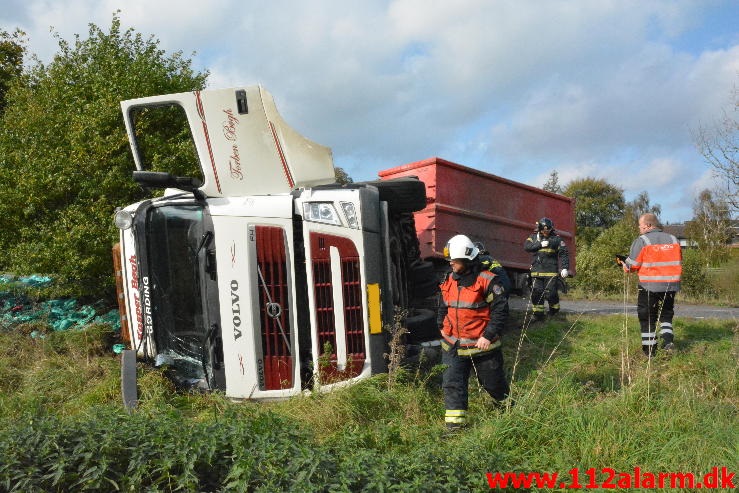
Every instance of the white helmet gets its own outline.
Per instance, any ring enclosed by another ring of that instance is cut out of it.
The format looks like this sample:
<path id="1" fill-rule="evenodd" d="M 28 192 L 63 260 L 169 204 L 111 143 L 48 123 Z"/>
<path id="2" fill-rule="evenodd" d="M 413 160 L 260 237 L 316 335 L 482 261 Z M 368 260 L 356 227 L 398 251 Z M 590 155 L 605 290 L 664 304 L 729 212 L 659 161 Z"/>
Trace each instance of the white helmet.
<path id="1" fill-rule="evenodd" d="M 467 236 L 463 235 L 456 235 L 449 240 L 444 249 L 444 257 L 450 260 L 461 259 L 473 260 L 478 255 L 479 250 Z"/>

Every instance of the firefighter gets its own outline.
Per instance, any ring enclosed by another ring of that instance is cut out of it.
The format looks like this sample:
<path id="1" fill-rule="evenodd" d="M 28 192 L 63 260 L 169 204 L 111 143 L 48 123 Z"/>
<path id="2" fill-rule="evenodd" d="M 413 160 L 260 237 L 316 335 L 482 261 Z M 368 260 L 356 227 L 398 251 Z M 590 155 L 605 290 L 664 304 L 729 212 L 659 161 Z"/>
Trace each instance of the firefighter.
<path id="1" fill-rule="evenodd" d="M 457 235 L 450 239 L 444 250 L 445 257 L 449 260 L 451 271 L 440 286 L 440 298 L 437 322 L 442 336 L 442 363 L 446 365 L 443 377 L 444 402 L 446 411 L 445 422 L 448 430 L 453 431 L 465 426 L 468 404 L 468 384 L 470 373 L 474 369 L 479 383 L 493 399 L 497 406 L 502 406 L 509 393 L 509 388 L 504 371 L 500 337 L 508 316 L 508 301 L 500 278 L 482 266 L 478 249 L 467 236 Z"/>
<path id="2" fill-rule="evenodd" d="M 632 243 L 629 255 L 622 261 L 618 260 L 625 272 L 638 272 L 639 282 L 637 304 L 637 313 L 641 328 L 642 350 L 646 356 L 653 357 L 657 349 L 656 324 L 659 320 L 662 348 L 668 352 L 674 349 L 674 336 L 672 323 L 674 312 L 674 300 L 676 292 L 679 291 L 682 269 L 682 257 L 680 244 L 674 235 L 664 233 L 655 214 L 647 213 L 641 215 L 638 221 L 640 236 Z"/>
<path id="3" fill-rule="evenodd" d="M 533 253 L 533 258 L 531 268 L 531 298 L 533 314 L 536 320 L 542 320 L 545 316 L 545 301 L 548 302 L 550 316 L 558 313 L 560 309 L 559 299 L 560 275 L 562 279 L 569 277 L 569 254 L 564 240 L 556 234 L 552 220 L 545 217 L 536 222 L 536 231 L 526 239 L 524 246 L 525 251 Z"/>
<path id="4" fill-rule="evenodd" d="M 509 296 L 512 285 L 507 272 L 500 262 L 491 255 L 489 251 L 485 249 L 484 244 L 480 242 L 475 242 L 474 245 L 478 248 L 479 252 L 478 255 L 483 269 L 488 270 L 492 272 L 499 277 L 504 288 L 506 297 Z"/>

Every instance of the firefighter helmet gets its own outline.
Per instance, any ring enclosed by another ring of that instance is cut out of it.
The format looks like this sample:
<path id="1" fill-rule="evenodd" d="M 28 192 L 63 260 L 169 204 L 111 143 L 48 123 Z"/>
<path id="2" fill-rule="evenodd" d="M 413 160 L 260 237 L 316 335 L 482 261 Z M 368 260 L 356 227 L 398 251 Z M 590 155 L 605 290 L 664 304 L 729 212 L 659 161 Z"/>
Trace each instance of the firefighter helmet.
<path id="1" fill-rule="evenodd" d="M 444 255 L 448 260 L 461 259 L 472 260 L 478 255 L 479 251 L 478 247 L 476 247 L 468 237 L 464 235 L 456 235 L 449 240 L 444 249 Z"/>
<path id="2" fill-rule="evenodd" d="M 538 231 L 542 231 L 543 229 L 547 229 L 551 231 L 555 230 L 554 229 L 554 225 L 552 220 L 546 217 L 544 217 L 537 221 L 537 229 Z"/>

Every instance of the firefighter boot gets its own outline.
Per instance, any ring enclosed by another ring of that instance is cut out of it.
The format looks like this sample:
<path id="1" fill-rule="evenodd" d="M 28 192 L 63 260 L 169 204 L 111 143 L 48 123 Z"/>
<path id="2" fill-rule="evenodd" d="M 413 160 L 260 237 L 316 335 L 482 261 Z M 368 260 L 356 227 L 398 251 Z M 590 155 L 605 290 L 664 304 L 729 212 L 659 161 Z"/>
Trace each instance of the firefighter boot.
<path id="1" fill-rule="evenodd" d="M 446 429 L 445 434 L 453 434 L 462 430 L 466 425 L 466 410 L 462 409 L 458 410 L 446 410 L 445 417 L 445 421 Z"/>
<path id="2" fill-rule="evenodd" d="M 541 305 L 533 305 L 532 308 L 532 312 L 534 319 L 534 321 L 543 321 L 545 318 L 545 308 L 543 304 Z"/>
<path id="3" fill-rule="evenodd" d="M 513 399 L 509 397 L 503 400 L 499 400 L 493 399 L 492 402 L 491 408 L 496 411 L 501 412 L 505 412 L 510 410 L 517 402 Z"/>

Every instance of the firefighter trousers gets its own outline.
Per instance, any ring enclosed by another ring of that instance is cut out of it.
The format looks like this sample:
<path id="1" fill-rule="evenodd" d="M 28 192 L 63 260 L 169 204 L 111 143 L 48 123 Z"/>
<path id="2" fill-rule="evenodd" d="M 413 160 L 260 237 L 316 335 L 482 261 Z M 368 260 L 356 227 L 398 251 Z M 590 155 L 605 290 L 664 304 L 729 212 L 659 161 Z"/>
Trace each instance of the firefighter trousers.
<path id="1" fill-rule="evenodd" d="M 533 315 L 538 318 L 545 315 L 545 302 L 549 303 L 549 313 L 554 314 L 560 311 L 560 302 L 558 290 L 557 280 L 556 276 L 548 276 L 544 277 L 532 276 L 531 298 Z"/>
<path id="2" fill-rule="evenodd" d="M 657 324 L 659 321 L 660 329 L 659 333 L 663 346 L 673 342 L 674 338 L 672 323 L 674 312 L 674 298 L 676 293 L 674 291 L 660 292 L 651 292 L 639 286 L 637 301 L 637 313 L 641 329 L 642 349 L 646 355 L 650 356 L 655 354 L 657 347 Z"/>
<path id="3" fill-rule="evenodd" d="M 506 399 L 509 393 L 509 387 L 505 375 L 503 364 L 503 356 L 501 348 L 497 348 L 488 352 L 475 357 L 459 356 L 457 352 L 458 344 L 448 350 L 442 350 L 442 362 L 446 367 L 443 376 L 443 387 L 445 408 L 447 412 L 446 423 L 464 424 L 466 411 L 468 407 L 468 383 L 471 372 L 475 371 L 479 383 L 496 402 L 500 402 Z"/>

